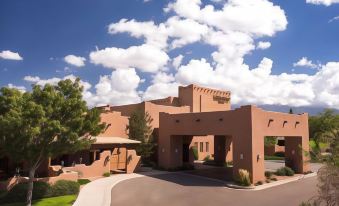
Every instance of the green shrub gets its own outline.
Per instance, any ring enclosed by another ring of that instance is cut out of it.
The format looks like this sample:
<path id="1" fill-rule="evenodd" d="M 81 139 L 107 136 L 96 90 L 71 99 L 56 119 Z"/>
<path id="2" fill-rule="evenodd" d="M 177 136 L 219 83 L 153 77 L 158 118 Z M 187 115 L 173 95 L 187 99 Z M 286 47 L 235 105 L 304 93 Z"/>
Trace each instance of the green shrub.
<path id="1" fill-rule="evenodd" d="M 265 177 L 269 179 L 272 177 L 273 173 L 274 172 L 266 171 L 265 172 Z"/>
<path id="2" fill-rule="evenodd" d="M 293 176 L 295 173 L 291 168 L 287 167 L 285 167 L 286 175 L 287 176 Z"/>
<path id="3" fill-rule="evenodd" d="M 285 153 L 283 152 L 275 152 L 274 156 L 281 157 L 285 157 Z"/>
<path id="4" fill-rule="evenodd" d="M 15 186 L 0 199 L 0 203 L 20 202 L 24 202 L 26 200 L 26 196 L 28 187 L 28 183 L 21 183 Z M 44 182 L 34 182 L 33 189 L 32 199 L 40 199 L 44 197 L 48 197 L 52 196 L 52 189 L 50 185 L 48 183 Z"/>
<path id="5" fill-rule="evenodd" d="M 293 176 L 294 174 L 294 172 L 291 168 L 287 167 L 282 167 L 278 169 L 275 174 L 279 176 Z"/>
<path id="6" fill-rule="evenodd" d="M 238 183 L 243 186 L 249 186 L 251 185 L 249 173 L 247 170 L 243 169 L 239 169 L 238 174 L 239 172 L 239 176 Z"/>
<path id="7" fill-rule="evenodd" d="M 65 180 L 59 180 L 53 185 L 52 186 L 52 195 L 54 196 L 58 196 L 69 195 L 78 194 L 80 189 L 80 184 L 77 182 Z"/>
<path id="8" fill-rule="evenodd" d="M 198 150 L 197 147 L 193 147 L 192 149 L 194 158 L 194 160 L 198 160 L 199 158 Z"/>
<path id="9" fill-rule="evenodd" d="M 77 181 L 80 185 L 84 185 L 90 182 L 92 182 L 88 179 L 78 179 L 78 181 Z"/>
<path id="10" fill-rule="evenodd" d="M 102 175 L 105 177 L 110 177 L 111 174 L 108 172 L 106 172 Z"/>
<path id="11" fill-rule="evenodd" d="M 277 181 L 277 178 L 274 177 L 270 179 L 273 181 Z"/>
<path id="12" fill-rule="evenodd" d="M 264 183 L 262 181 L 258 181 L 256 184 L 258 187 L 258 185 L 262 185 Z"/>
<path id="13" fill-rule="evenodd" d="M 266 183 L 270 183 L 270 180 L 268 179 L 265 180 Z"/>
<path id="14" fill-rule="evenodd" d="M 204 159 L 204 161 L 210 161 L 211 159 L 210 160 L 210 155 L 207 155 Z"/>

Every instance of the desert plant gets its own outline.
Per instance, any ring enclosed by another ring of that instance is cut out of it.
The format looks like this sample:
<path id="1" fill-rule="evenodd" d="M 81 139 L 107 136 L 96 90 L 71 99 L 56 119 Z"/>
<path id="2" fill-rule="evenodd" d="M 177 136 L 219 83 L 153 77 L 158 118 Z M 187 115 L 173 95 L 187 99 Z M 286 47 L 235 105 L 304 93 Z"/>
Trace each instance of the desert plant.
<path id="1" fill-rule="evenodd" d="M 270 180 L 268 179 L 265 180 L 266 183 L 270 183 Z"/>
<path id="2" fill-rule="evenodd" d="M 240 185 L 245 186 L 250 186 L 251 184 L 249 173 L 247 170 L 243 169 L 239 169 L 238 174 L 239 172 L 239 176 L 238 183 L 240 183 Z"/>
<path id="3" fill-rule="evenodd" d="M 278 169 L 277 170 L 275 174 L 279 176 L 293 176 L 294 174 L 294 172 L 291 168 L 287 167 L 282 167 Z"/>
<path id="4" fill-rule="evenodd" d="M 204 159 L 204 161 L 208 161 L 211 160 L 210 157 L 210 155 L 207 155 Z"/>
<path id="5" fill-rule="evenodd" d="M 265 177 L 269 179 L 272 177 L 273 173 L 274 172 L 266 171 L 265 172 Z"/>
<path id="6" fill-rule="evenodd" d="M 277 181 L 277 178 L 275 177 L 274 177 L 269 180 L 276 181 Z"/>
<path id="7" fill-rule="evenodd" d="M 264 183 L 261 181 L 259 181 L 255 184 L 258 185 L 262 185 Z"/>
<path id="8" fill-rule="evenodd" d="M 196 160 L 200 159 L 199 158 L 199 156 L 197 147 L 194 146 L 192 149 L 194 158 Z"/>

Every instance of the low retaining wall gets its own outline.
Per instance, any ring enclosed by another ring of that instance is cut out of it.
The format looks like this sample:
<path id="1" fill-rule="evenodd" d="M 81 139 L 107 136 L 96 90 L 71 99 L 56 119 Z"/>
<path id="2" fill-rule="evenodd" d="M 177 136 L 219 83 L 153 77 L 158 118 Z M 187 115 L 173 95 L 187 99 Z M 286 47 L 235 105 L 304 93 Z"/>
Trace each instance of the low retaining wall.
<path id="1" fill-rule="evenodd" d="M 93 162 L 91 165 L 87 166 L 84 164 L 76 164 L 75 166 L 71 167 L 64 167 L 63 170 L 65 172 L 70 171 L 77 172 L 80 178 L 86 178 L 100 176 L 107 172 L 109 173 L 110 171 L 110 156 L 111 154 L 109 150 L 101 152 L 100 155 L 100 159 Z"/>

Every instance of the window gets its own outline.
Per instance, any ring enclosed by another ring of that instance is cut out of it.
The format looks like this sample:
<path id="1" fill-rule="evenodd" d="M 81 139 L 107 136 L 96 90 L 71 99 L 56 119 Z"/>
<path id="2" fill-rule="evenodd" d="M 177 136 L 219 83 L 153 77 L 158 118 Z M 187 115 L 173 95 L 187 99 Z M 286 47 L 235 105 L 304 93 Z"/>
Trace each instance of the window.
<path id="1" fill-rule="evenodd" d="M 209 142 L 206 142 L 206 152 L 209 152 Z"/>
<path id="2" fill-rule="evenodd" d="M 200 152 L 203 152 L 203 142 L 200 142 Z"/>

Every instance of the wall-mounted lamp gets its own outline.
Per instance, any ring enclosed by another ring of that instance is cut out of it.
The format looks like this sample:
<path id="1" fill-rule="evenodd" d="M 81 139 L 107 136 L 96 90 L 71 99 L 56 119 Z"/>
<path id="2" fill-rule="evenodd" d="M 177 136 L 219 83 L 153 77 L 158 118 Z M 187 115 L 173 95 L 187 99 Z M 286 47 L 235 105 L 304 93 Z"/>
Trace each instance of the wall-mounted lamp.
<path id="1" fill-rule="evenodd" d="M 196 122 L 200 122 L 200 119 L 196 119 Z"/>
<path id="2" fill-rule="evenodd" d="M 175 120 L 176 123 L 179 123 L 181 121 L 179 120 Z"/>
<path id="3" fill-rule="evenodd" d="M 165 151 L 165 149 L 163 147 L 162 150 L 163 154 Z"/>
<path id="4" fill-rule="evenodd" d="M 293 156 L 295 154 L 295 150 L 293 150 L 291 152 Z"/>
<path id="5" fill-rule="evenodd" d="M 261 158 L 260 154 L 258 154 L 257 156 L 257 160 L 258 162 Z"/>
<path id="6" fill-rule="evenodd" d="M 243 159 L 243 154 L 240 154 L 240 159 Z"/>
<path id="7" fill-rule="evenodd" d="M 178 153 L 178 149 L 176 147 L 175 152 L 176 153 Z"/>
<path id="8" fill-rule="evenodd" d="M 223 118 L 219 118 L 219 121 L 222 122 L 223 120 Z"/>

